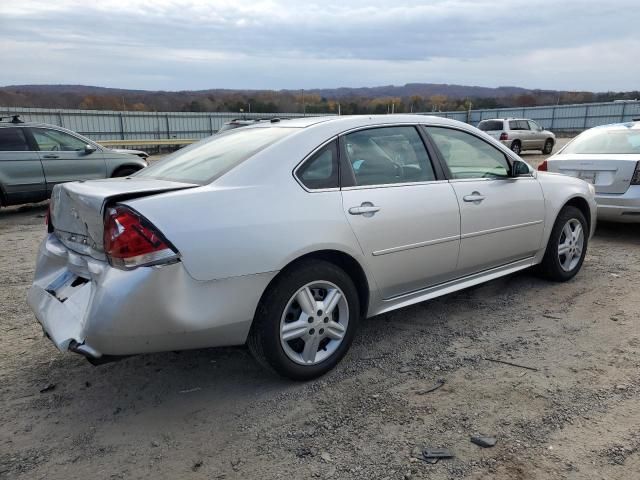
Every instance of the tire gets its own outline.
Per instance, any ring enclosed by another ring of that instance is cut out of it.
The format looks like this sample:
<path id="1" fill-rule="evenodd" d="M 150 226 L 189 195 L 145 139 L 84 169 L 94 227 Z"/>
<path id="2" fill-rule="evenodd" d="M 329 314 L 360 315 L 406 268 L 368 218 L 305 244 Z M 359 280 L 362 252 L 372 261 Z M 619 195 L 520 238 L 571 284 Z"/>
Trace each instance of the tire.
<path id="1" fill-rule="evenodd" d="M 131 175 L 139 170 L 139 168 L 133 167 L 123 167 L 119 168 L 113 173 L 112 178 L 119 177 L 126 177 Z"/>
<path id="2" fill-rule="evenodd" d="M 569 280 L 577 274 L 583 263 L 587 249 L 589 235 L 588 224 L 584 215 L 578 208 L 571 206 L 566 206 L 560 211 L 553 228 L 546 249 L 545 254 L 539 268 L 540 273 L 548 279 L 563 282 Z M 576 234 L 574 229 L 579 225 L 581 229 L 581 240 L 574 237 L 567 242 L 568 227 L 572 232 L 572 236 Z M 563 255 L 560 252 L 561 247 L 570 249 L 568 253 Z"/>
<path id="3" fill-rule="evenodd" d="M 553 140 L 549 139 L 547 139 L 542 150 L 542 153 L 546 155 L 548 155 L 552 152 L 554 144 Z"/>
<path id="4" fill-rule="evenodd" d="M 332 263 L 320 260 L 305 260 L 289 270 L 283 271 L 265 293 L 257 309 L 247 343 L 252 354 L 260 364 L 282 376 L 295 380 L 309 380 L 322 375 L 332 369 L 346 353 L 352 342 L 357 329 L 360 312 L 358 293 L 352 279 L 341 269 Z M 328 316 L 318 314 L 323 307 L 331 304 L 335 305 Z M 308 300 L 317 302 L 307 303 L 305 309 L 298 301 L 299 297 L 304 304 Z M 286 325 L 291 325 L 287 332 L 282 332 Z M 332 296 L 334 291 L 340 293 L 341 297 Z M 290 339 L 283 339 L 283 335 L 289 335 Z M 333 338 L 341 335 L 341 339 Z"/>
<path id="5" fill-rule="evenodd" d="M 521 144 L 519 140 L 514 140 L 516 141 L 513 141 L 510 147 L 511 150 L 518 155 L 520 155 L 521 151 Z"/>

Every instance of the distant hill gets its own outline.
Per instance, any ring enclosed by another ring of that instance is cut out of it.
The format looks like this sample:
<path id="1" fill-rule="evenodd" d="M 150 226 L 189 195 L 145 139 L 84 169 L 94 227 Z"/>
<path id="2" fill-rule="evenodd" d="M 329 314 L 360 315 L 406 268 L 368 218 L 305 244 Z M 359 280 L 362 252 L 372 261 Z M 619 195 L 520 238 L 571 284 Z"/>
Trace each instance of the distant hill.
<path id="1" fill-rule="evenodd" d="M 344 114 L 355 113 L 387 113 L 392 105 L 394 112 L 465 110 L 469 108 L 485 108 L 544 105 L 560 103 L 578 103 L 638 97 L 639 92 L 615 93 L 570 92 L 550 90 L 534 90 L 511 86 L 489 87 L 426 83 L 411 83 L 399 86 L 323 88 L 301 90 L 256 90 L 212 89 L 192 91 L 152 91 L 77 85 L 16 85 L 0 87 L 0 107 L 28 107 L 117 110 L 164 111 L 219 111 L 284 112 L 337 113 L 338 109 Z"/>

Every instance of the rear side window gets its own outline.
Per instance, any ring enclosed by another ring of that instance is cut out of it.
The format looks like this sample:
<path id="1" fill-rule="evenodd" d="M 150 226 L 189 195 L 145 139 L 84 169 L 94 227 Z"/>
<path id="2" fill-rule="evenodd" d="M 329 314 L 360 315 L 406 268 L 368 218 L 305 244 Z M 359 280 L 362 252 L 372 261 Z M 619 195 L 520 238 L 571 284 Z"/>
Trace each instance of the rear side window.
<path id="1" fill-rule="evenodd" d="M 415 127 L 411 126 L 375 128 L 359 131 L 344 136 L 347 159 L 353 170 L 357 185 L 381 185 L 398 183 L 431 181 L 435 180 L 435 174 L 426 149 Z"/>
<path id="2" fill-rule="evenodd" d="M 256 128 L 246 127 L 231 130 L 222 134 L 215 135 L 178 151 L 158 162 L 138 172 L 136 176 L 147 177 L 180 182 L 193 183 L 203 185 L 209 183 L 275 142 L 295 132 L 296 128 L 272 127 Z"/>
<path id="3" fill-rule="evenodd" d="M 337 188 L 339 184 L 338 156 L 337 141 L 333 141 L 322 148 L 306 161 L 296 172 L 296 176 L 304 186 L 310 189 L 316 189 Z"/>
<path id="4" fill-rule="evenodd" d="M 486 120 L 479 123 L 478 128 L 483 131 L 499 131 L 503 130 L 503 121 L 493 120 Z"/>
<path id="5" fill-rule="evenodd" d="M 22 128 L 0 128 L 0 151 L 29 151 L 30 149 L 25 136 L 24 132 Z"/>
<path id="6" fill-rule="evenodd" d="M 525 120 L 513 120 L 509 121 L 509 129 L 512 130 L 529 130 L 529 125 L 527 121 Z"/>

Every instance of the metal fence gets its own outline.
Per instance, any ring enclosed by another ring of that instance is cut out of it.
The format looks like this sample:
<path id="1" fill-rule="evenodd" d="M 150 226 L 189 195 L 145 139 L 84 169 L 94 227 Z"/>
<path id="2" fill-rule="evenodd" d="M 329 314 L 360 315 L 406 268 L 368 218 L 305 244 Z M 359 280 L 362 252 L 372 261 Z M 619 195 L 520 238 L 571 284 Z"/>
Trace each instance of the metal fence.
<path id="1" fill-rule="evenodd" d="M 302 117 L 303 113 L 257 113 L 209 112 L 202 113 L 188 112 L 154 112 L 112 111 L 0 107 L 0 117 L 18 114 L 26 121 L 49 123 L 70 129 L 97 141 L 106 140 L 197 139 L 211 135 L 221 128 L 224 123 L 235 118 L 245 118 Z M 628 121 L 640 117 L 640 101 L 627 101 L 623 102 L 597 103 L 535 107 L 490 109 L 446 112 L 423 112 L 423 114 L 441 116 L 458 120 L 477 125 L 481 120 L 491 118 L 520 117 L 529 118 L 536 121 L 544 127 L 557 132 L 574 132 L 604 124 Z"/>
<path id="2" fill-rule="evenodd" d="M 305 116 L 300 113 L 253 113 L 213 112 L 200 113 L 192 112 L 149 112 L 85 110 L 0 107 L 0 117 L 18 114 L 23 121 L 48 123 L 69 129 L 96 141 L 105 140 L 140 140 L 163 139 L 197 139 L 209 136 L 219 130 L 224 123 L 236 118 L 288 118 Z"/>
<path id="3" fill-rule="evenodd" d="M 640 101 L 622 101 L 617 102 L 578 104 L 516 108 L 484 109 L 465 111 L 435 112 L 423 112 L 427 115 L 441 116 L 477 125 L 481 120 L 495 118 L 521 117 L 534 120 L 546 129 L 557 132 L 578 132 L 592 127 L 606 124 L 630 121 L 635 118 L 640 118 Z"/>

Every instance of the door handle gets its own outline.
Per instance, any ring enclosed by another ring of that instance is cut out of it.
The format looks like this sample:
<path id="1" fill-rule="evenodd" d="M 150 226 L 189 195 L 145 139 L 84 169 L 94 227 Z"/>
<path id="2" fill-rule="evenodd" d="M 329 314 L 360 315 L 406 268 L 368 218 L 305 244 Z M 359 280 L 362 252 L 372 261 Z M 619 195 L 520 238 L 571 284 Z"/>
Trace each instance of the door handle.
<path id="1" fill-rule="evenodd" d="M 472 202 L 475 204 L 480 204 L 485 198 L 485 196 L 481 195 L 479 192 L 475 191 L 472 194 L 464 196 L 463 199 L 466 202 Z"/>
<path id="2" fill-rule="evenodd" d="M 366 217 L 370 217 L 380 210 L 380 207 L 374 205 L 370 202 L 364 202 L 359 206 L 349 208 L 348 212 L 352 215 L 362 215 Z"/>
<path id="3" fill-rule="evenodd" d="M 50 159 L 55 159 L 59 158 L 59 156 L 55 154 L 46 154 L 48 155 L 43 155 L 43 158 Z"/>

